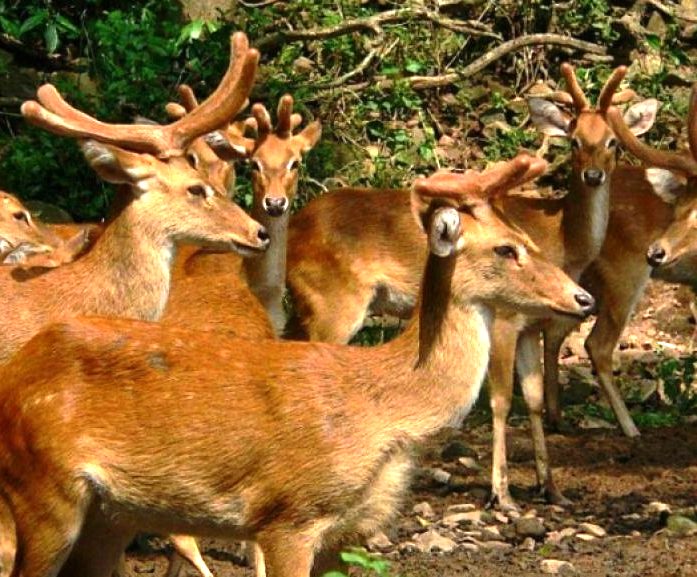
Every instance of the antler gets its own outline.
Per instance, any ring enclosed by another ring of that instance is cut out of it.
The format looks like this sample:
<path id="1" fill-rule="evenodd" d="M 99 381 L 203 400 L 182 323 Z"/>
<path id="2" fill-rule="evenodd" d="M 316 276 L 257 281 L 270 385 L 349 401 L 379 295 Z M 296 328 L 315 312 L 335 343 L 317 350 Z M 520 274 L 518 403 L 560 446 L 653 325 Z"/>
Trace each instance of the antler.
<path id="1" fill-rule="evenodd" d="M 561 66 L 561 72 L 565 79 L 568 91 L 572 99 L 577 112 L 578 113 L 589 110 L 590 105 L 584 93 L 577 80 L 574 69 L 570 64 L 565 62 Z"/>
<path id="2" fill-rule="evenodd" d="M 302 123 L 302 116 L 297 113 L 293 113 L 293 107 L 294 101 L 292 95 L 286 94 L 279 101 L 277 112 L 277 122 L 275 135 L 280 138 L 290 138 L 294 129 Z M 270 114 L 264 105 L 260 103 L 256 103 L 252 108 L 252 113 L 257 122 L 259 139 L 261 140 L 269 134 L 273 132 L 273 128 Z"/>
<path id="3" fill-rule="evenodd" d="M 57 134 L 78 138 L 90 138 L 132 150 L 151 153 L 163 158 L 181 154 L 194 139 L 225 124 L 242 108 L 252 87 L 259 58 L 258 50 L 249 48 L 247 37 L 242 33 L 236 33 L 231 38 L 231 54 L 229 67 L 218 87 L 195 111 L 166 126 L 109 124 L 100 121 L 74 108 L 66 102 L 51 84 L 44 85 L 37 92 L 38 101 L 27 101 L 21 106 L 22 113 L 28 121 Z"/>
<path id="4" fill-rule="evenodd" d="M 627 72 L 627 66 L 618 66 L 613 72 L 604 85 L 599 95 L 596 108 L 599 112 L 607 112 L 608 108 L 612 105 L 614 96 L 616 91 Z"/>
<path id="5" fill-rule="evenodd" d="M 697 175 L 697 160 L 681 153 L 657 150 L 645 144 L 634 135 L 625 123 L 619 109 L 612 107 L 607 112 L 608 122 L 617 136 L 623 143 L 625 147 L 647 165 L 678 171 L 691 176 Z M 688 121 L 688 134 L 692 155 L 695 155 L 697 143 L 697 84 L 692 91 Z"/>
<path id="6" fill-rule="evenodd" d="M 547 162 L 543 159 L 532 156 L 523 152 L 510 161 L 500 163 L 484 172 L 470 171 L 463 173 L 449 173 L 445 172 L 437 173 L 427 178 L 417 179 L 414 183 L 414 190 L 423 196 L 447 198 L 463 202 L 474 199 L 480 199 L 497 196 L 511 189 L 519 186 L 541 175 L 547 169 Z"/>

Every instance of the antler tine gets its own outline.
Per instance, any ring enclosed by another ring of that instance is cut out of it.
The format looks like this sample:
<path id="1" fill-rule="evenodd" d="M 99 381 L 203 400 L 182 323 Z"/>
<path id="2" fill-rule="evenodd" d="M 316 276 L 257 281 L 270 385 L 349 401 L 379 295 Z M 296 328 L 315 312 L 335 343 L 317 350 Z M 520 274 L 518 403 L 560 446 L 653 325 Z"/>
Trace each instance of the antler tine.
<path id="1" fill-rule="evenodd" d="M 217 129 L 226 124 L 234 117 L 243 106 L 251 90 L 254 80 L 259 59 L 259 52 L 255 49 L 250 49 L 246 35 L 238 31 L 231 38 L 231 44 L 230 63 L 227 71 L 216 90 L 202 103 L 189 114 L 167 127 L 179 149 L 183 150 L 189 143 L 197 137 Z"/>
<path id="2" fill-rule="evenodd" d="M 291 116 L 290 122 L 290 126 L 291 132 L 301 124 L 303 119 L 302 117 L 303 116 L 298 113 L 293 113 Z"/>
<path id="3" fill-rule="evenodd" d="M 258 135 L 260 139 L 270 134 L 273 130 L 270 114 L 266 108 L 262 103 L 255 103 L 252 107 L 251 112 L 257 123 L 257 127 Z"/>
<path id="4" fill-rule="evenodd" d="M 499 195 L 532 179 L 543 173 L 548 164 L 543 159 L 532 156 L 526 153 L 522 153 L 508 161 L 500 164 L 486 171 L 480 175 L 480 181 L 483 191 L 483 195 L 491 197 Z"/>
<path id="5" fill-rule="evenodd" d="M 33 100 L 24 102 L 21 107 L 21 112 L 27 121 L 42 128 L 59 135 L 82 139 L 94 139 L 104 143 L 124 147 L 135 151 L 159 154 L 170 149 L 172 144 L 161 126 L 145 125 L 137 125 L 107 124 L 91 117 L 73 108 L 63 100 L 57 92 L 52 96 L 51 106 L 56 110 L 60 110 L 59 114 L 51 111 Z M 46 85 L 39 90 L 47 94 L 56 88 Z M 47 101 L 46 96 L 42 95 L 42 100 Z"/>
<path id="6" fill-rule="evenodd" d="M 170 102 L 165 106 L 165 110 L 169 118 L 177 120 L 181 118 L 187 114 L 187 109 L 179 103 L 174 102 Z"/>
<path id="7" fill-rule="evenodd" d="M 291 135 L 292 127 L 293 96 L 286 94 L 279 100 L 277 111 L 277 120 L 276 135 L 280 138 L 286 138 Z"/>
<path id="8" fill-rule="evenodd" d="M 588 110 L 590 107 L 589 103 L 577 80 L 573 67 L 568 63 L 563 63 L 561 66 L 561 72 L 565 79 L 568 91 L 572 98 L 577 113 Z"/>
<path id="9" fill-rule="evenodd" d="M 480 197 L 482 192 L 479 182 L 480 174 L 476 171 L 471 170 L 464 173 L 442 172 L 438 172 L 428 177 L 418 179 L 414 181 L 413 186 L 414 191 L 420 195 L 426 197 L 451 199 L 460 202 L 469 197 Z"/>
<path id="10" fill-rule="evenodd" d="M 612 105 L 617 105 L 622 104 L 638 99 L 638 95 L 634 90 L 627 88 L 613 94 L 611 102 Z"/>
<path id="11" fill-rule="evenodd" d="M 185 84 L 180 84 L 178 90 L 179 96 L 183 106 L 187 112 L 191 112 L 199 106 L 198 99 L 197 99 L 193 90 L 189 85 Z"/>
<path id="12" fill-rule="evenodd" d="M 612 104 L 613 97 L 620 84 L 627 72 L 627 66 L 618 66 L 613 72 L 606 82 L 601 91 L 597 102 L 596 109 L 601 112 L 607 112 L 608 109 Z"/>
<path id="13" fill-rule="evenodd" d="M 617 136 L 623 143 L 628 150 L 646 164 L 671 170 L 675 170 L 690 175 L 697 174 L 697 162 L 693 159 L 678 153 L 657 150 L 645 144 L 637 138 L 625 124 L 619 109 L 611 106 L 607 113 L 607 118 L 608 122 Z"/>
<path id="14" fill-rule="evenodd" d="M 697 83 L 694 83 L 691 92 L 689 107 L 687 127 L 688 141 L 692 157 L 697 161 Z"/>

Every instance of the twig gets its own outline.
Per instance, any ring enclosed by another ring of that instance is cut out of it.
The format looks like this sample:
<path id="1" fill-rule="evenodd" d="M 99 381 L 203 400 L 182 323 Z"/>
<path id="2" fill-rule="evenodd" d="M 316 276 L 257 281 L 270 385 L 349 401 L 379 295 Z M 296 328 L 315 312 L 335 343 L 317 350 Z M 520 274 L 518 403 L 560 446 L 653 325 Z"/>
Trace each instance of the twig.
<path id="1" fill-rule="evenodd" d="M 527 46 L 540 45 L 554 45 L 572 48 L 593 54 L 606 54 L 606 48 L 592 43 L 557 34 L 544 33 L 522 36 L 503 43 L 472 62 L 460 70 L 436 76 L 412 76 L 399 80 L 409 84 L 412 89 L 419 90 L 448 86 L 459 80 L 475 75 L 503 56 Z M 345 87 L 349 89 L 358 90 L 365 88 L 369 85 L 381 88 L 392 88 L 396 81 L 392 79 L 383 79 L 376 82 L 372 81 Z"/>
<path id="2" fill-rule="evenodd" d="M 687 11 L 678 6 L 671 6 L 664 4 L 658 0 L 641 0 L 641 4 L 648 4 L 667 15 L 673 18 L 682 20 L 691 23 L 697 23 L 697 17 L 692 16 L 687 14 Z"/>
<path id="3" fill-rule="evenodd" d="M 260 8 L 269 6 L 277 3 L 281 0 L 266 0 L 256 3 L 248 2 L 244 0 L 238 0 L 238 3 L 245 7 L 250 8 Z"/>
<path id="4" fill-rule="evenodd" d="M 0 33 L 0 46 L 9 52 L 18 56 L 29 59 L 37 68 L 47 71 L 57 71 L 61 70 L 74 71 L 82 71 L 86 69 L 86 65 L 78 60 L 71 60 L 60 54 L 48 54 L 25 44 L 11 35 L 4 33 Z"/>
<path id="5" fill-rule="evenodd" d="M 396 39 L 387 47 L 381 50 L 377 48 L 372 49 L 359 65 L 354 69 L 331 81 L 323 83 L 319 83 L 315 86 L 322 89 L 336 88 L 344 84 L 349 80 L 363 73 L 372 63 L 378 57 L 382 59 L 393 50 L 395 46 L 399 43 L 399 39 Z"/>
<path id="6" fill-rule="evenodd" d="M 332 26 L 302 30 L 280 30 L 259 40 L 256 45 L 259 50 L 272 50 L 283 42 L 303 40 L 319 40 L 333 38 L 359 31 L 368 31 L 379 36 L 382 32 L 382 26 L 425 18 L 443 27 L 476 36 L 500 39 L 499 35 L 487 29 L 479 23 L 472 23 L 444 17 L 423 7 L 413 7 L 384 11 L 365 18 L 349 19 L 340 24 Z"/>

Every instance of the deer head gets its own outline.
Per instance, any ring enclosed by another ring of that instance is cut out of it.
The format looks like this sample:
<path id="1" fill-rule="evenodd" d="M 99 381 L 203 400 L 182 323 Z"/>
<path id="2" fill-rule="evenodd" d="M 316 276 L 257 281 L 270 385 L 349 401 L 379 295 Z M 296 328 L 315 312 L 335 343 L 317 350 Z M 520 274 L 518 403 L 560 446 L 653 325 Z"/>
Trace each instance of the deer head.
<path id="1" fill-rule="evenodd" d="M 231 39 L 231 57 L 228 69 L 220 84 L 207 100 L 193 112 L 168 125 L 137 124 L 131 125 L 105 124 L 70 106 L 51 84 L 38 89 L 38 101 L 27 101 L 22 106 L 22 113 L 28 121 L 57 134 L 77 138 L 89 164 L 105 181 L 128 186 L 132 196 L 130 204 L 138 211 L 142 227 L 160 230 L 170 241 L 183 241 L 245 252 L 257 252 L 266 248 L 269 241 L 265 228 L 252 219 L 231 201 L 219 183 L 208 181 L 193 165 L 187 151 L 196 139 L 227 124 L 245 103 L 253 82 L 259 57 L 257 50 L 250 49 L 245 34 L 237 33 Z"/>
<path id="2" fill-rule="evenodd" d="M 647 169 L 647 178 L 652 184 L 657 193 L 665 199 L 673 198 L 676 205 L 674 220 L 662 237 L 651 245 L 647 252 L 647 260 L 654 269 L 655 275 L 665 279 L 694 284 L 697 276 L 690 265 L 695 261 L 695 251 L 697 247 L 697 83 L 692 87 L 687 123 L 687 131 L 690 153 L 682 153 L 657 150 L 641 142 L 627 125 L 618 110 L 612 108 L 608 114 L 608 119 L 616 133 L 627 149 L 640 159 L 644 164 L 652 168 Z"/>
<path id="3" fill-rule="evenodd" d="M 528 103 L 532 121 L 541 133 L 550 136 L 564 136 L 570 140 L 572 148 L 572 161 L 573 173 L 579 176 L 582 184 L 591 188 L 600 186 L 606 183 L 616 164 L 617 140 L 612 129 L 607 123 L 606 116 L 611 105 L 628 102 L 637 97 L 634 91 L 628 89 L 616 92 L 627 71 L 625 66 L 617 67 L 602 88 L 595 109 L 591 106 L 578 81 L 573 68 L 570 64 L 564 63 L 560 69 L 565 79 L 568 92 L 555 92 L 549 97 L 563 105 L 573 106 L 575 116 L 568 113 L 555 103 L 543 98 L 529 98 Z M 649 130 L 654 123 L 658 107 L 658 101 L 650 99 L 635 104 L 628 108 L 625 114 L 625 120 L 634 134 L 639 135 Z"/>
<path id="4" fill-rule="evenodd" d="M 480 295 L 481 300 L 494 307 L 501 307 L 535 315 L 547 315 L 551 310 L 558 313 L 580 316 L 588 315 L 594 307 L 593 298 L 569 278 L 563 271 L 546 260 L 529 237 L 509 223 L 491 202 L 498 197 L 542 174 L 548 166 L 544 160 L 522 154 L 508 162 L 502 163 L 482 173 L 475 171 L 463 173 L 438 173 L 428 178 L 416 181 L 412 198 L 412 207 L 418 222 L 427 234 L 431 253 L 442 258 L 456 256 L 458 261 L 452 279 L 452 302 L 459 301 L 458 293 Z"/>
<path id="5" fill-rule="evenodd" d="M 10 256 L 14 253 L 32 254 L 37 253 L 47 254 L 53 251 L 52 239 L 43 228 L 36 223 L 30 213 L 15 196 L 0 190 L 0 261 L 6 264 L 12 264 L 13 260 Z"/>

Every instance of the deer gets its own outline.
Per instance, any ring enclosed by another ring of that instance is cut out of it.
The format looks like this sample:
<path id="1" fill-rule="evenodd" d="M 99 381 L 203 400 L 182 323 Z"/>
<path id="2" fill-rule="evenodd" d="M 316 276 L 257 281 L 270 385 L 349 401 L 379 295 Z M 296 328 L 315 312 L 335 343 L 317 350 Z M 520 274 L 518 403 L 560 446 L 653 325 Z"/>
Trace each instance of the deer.
<path id="1" fill-rule="evenodd" d="M 169 294 L 171 265 L 175 251 L 175 242 L 185 240 L 249 254 L 262 252 L 269 243 L 267 231 L 189 165 L 184 153 L 190 141 L 226 123 L 244 103 L 252 84 L 259 55 L 256 50 L 249 48 L 245 35 L 235 34 L 231 41 L 231 63 L 220 85 L 196 113 L 166 126 L 104 124 L 69 105 L 52 85 L 44 85 L 37 91 L 38 101 L 24 102 L 21 112 L 28 121 L 57 134 L 77 138 L 89 164 L 104 180 L 129 187 L 128 198 L 89 252 L 78 260 L 38 276 L 23 277 L 14 271 L 1 270 L 0 282 L 4 294 L 11 294 L 12 298 L 3 300 L 6 327 L 0 340 L 0 360 L 4 361 L 42 326 L 51 320 L 83 314 L 95 314 L 151 320 L 161 318 Z"/>
<path id="2" fill-rule="evenodd" d="M 534 315 L 565 314 L 583 317 L 593 309 L 593 298 L 546 258 L 525 234 L 507 223 L 492 201 L 546 170 L 546 162 L 523 154 L 484 173 L 438 174 L 415 183 L 412 199 L 417 224 L 425 229 L 429 245 L 417 312 L 404 333 L 389 343 L 369 348 L 313 342 L 254 342 L 129 319 L 74 318 L 50 325 L 25 344 L 9 364 L 0 368 L 0 520 L 3 534 L 15 542 L 5 547 L 3 573 L 34 577 L 47 574 L 107 576 L 135 530 L 178 532 L 255 540 L 264 552 L 264 564 L 268 577 L 307 577 L 339 564 L 336 549 L 356 535 L 372 532 L 392 516 L 408 481 L 411 446 L 441 428 L 462 420 L 476 399 L 488 367 L 492 308 L 508 307 Z"/>
<path id="3" fill-rule="evenodd" d="M 16 196 L 4 191 L 0 191 L 0 261 L 12 260 L 11 255 L 19 251 L 25 253 L 44 254 L 54 252 L 56 248 L 54 244 L 55 239 L 41 226 L 35 220 L 29 211 Z"/>
<path id="4" fill-rule="evenodd" d="M 409 316 L 415 301 L 417 271 L 425 251 L 424 236 L 405 226 L 406 213 L 403 195 L 397 190 L 341 189 L 313 201 L 291 219 L 289 232 L 288 285 L 295 302 L 300 332 L 312 339 L 347 342 L 362 325 L 367 314 L 385 312 L 404 318 Z M 571 116 L 550 101 L 531 98 L 529 105 L 532 119 L 542 133 L 567 137 L 572 143 L 572 170 L 568 194 L 561 200 L 528 199 L 510 195 L 500 200 L 500 208 L 511 221 L 528 233 L 550 259 L 578 280 L 582 273 L 599 254 L 606 233 L 610 210 L 610 186 L 615 174 L 643 176 L 641 169 L 616 167 L 616 139 L 605 119 L 612 102 L 621 103 L 634 97 L 633 91 L 616 91 L 626 72 L 625 66 L 617 68 L 603 87 L 596 108 L 591 108 L 569 63 L 561 66 L 568 92 L 561 99 L 574 105 L 576 116 Z M 492 476 L 492 503 L 505 509 L 516 507 L 508 488 L 505 447 L 505 423 L 510 407 L 516 354 L 520 354 L 520 372 L 533 423 L 538 481 L 548 499 L 562 503 L 567 501 L 553 483 L 542 428 L 543 394 L 538 364 L 535 369 L 536 340 L 542 327 L 534 318 L 497 316 L 489 379 L 494 426 L 494 454 Z M 650 100 L 633 105 L 626 112 L 627 121 L 638 135 L 649 129 L 655 117 L 658 102 Z M 569 323 L 558 320 L 545 322 L 546 336 L 560 325 L 568 332 Z M 633 423 L 619 394 L 616 411 Z M 396 206 L 403 206 L 404 210 L 387 212 Z M 517 338 L 525 332 L 521 349 Z M 388 239 L 388 230 L 400 232 Z M 326 262 L 334 263 L 332 269 L 322 265 Z M 326 215 L 338 215 L 329 220 Z"/>

